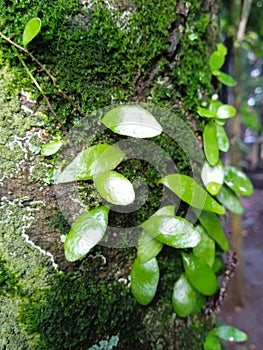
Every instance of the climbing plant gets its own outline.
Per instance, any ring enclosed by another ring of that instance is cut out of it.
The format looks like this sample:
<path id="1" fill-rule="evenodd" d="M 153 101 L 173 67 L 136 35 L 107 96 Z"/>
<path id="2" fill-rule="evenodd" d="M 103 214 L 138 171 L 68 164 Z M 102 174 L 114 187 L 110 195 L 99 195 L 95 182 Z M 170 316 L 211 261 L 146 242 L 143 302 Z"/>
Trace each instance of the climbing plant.
<path id="1" fill-rule="evenodd" d="M 183 211 L 178 212 L 175 204 L 162 206 L 152 215 L 139 224 L 140 234 L 137 244 L 137 256 L 133 262 L 130 277 L 132 293 L 139 304 L 148 305 L 155 297 L 160 278 L 158 256 L 164 247 L 168 246 L 180 253 L 183 271 L 174 283 L 171 301 L 174 310 L 179 317 L 184 317 L 198 312 L 206 303 L 208 297 L 214 295 L 219 288 L 218 275 L 221 271 L 218 267 L 218 253 L 228 251 L 229 247 L 218 216 L 225 215 L 227 209 L 239 214 L 244 211 L 238 195 L 252 195 L 253 188 L 249 180 L 243 172 L 231 166 L 225 168 L 220 159 L 220 153 L 228 150 L 229 142 L 224 129 L 224 123 L 235 115 L 235 110 L 231 105 L 222 104 L 214 94 L 209 102 L 204 102 L 196 111 L 204 120 L 203 145 L 206 162 L 202 164 L 201 177 L 203 184 L 188 174 L 180 173 L 168 173 L 159 179 L 151 178 L 156 185 L 167 189 L 185 205 L 190 207 L 190 211 L 196 219 L 193 224 L 184 215 Z M 93 184 L 101 200 L 100 204 L 94 209 L 84 212 L 74 221 L 68 234 L 63 237 L 66 259 L 71 262 L 83 259 L 103 238 L 107 230 L 110 210 L 114 206 L 127 207 L 135 201 L 136 193 L 132 182 L 116 169 L 126 159 L 127 153 L 117 145 L 104 142 L 99 142 L 85 148 L 64 168 L 58 173 L 57 184 L 81 181 L 88 181 Z M 125 104 L 104 111 L 100 121 L 112 134 L 135 139 L 152 139 L 163 135 L 163 125 L 150 110 L 138 104 Z M 210 58 L 209 65 L 211 72 L 220 82 L 230 86 L 236 84 L 231 77 L 220 71 L 226 56 L 226 48 L 220 44 Z M 23 35 L 23 44 L 25 48 L 38 33 L 42 22 L 35 18 L 28 22 Z M 70 140 L 54 140 L 42 147 L 42 154 L 49 157 L 55 154 Z M 207 336 L 205 349 L 209 349 L 209 343 L 213 339 L 223 338 L 229 330 L 218 329 Z"/>

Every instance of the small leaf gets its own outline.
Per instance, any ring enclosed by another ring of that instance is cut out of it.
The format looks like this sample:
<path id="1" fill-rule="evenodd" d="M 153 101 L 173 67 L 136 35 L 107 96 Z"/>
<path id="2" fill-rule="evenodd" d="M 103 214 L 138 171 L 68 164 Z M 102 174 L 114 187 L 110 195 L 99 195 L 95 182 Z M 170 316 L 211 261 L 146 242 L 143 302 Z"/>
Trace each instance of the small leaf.
<path id="1" fill-rule="evenodd" d="M 229 210 L 234 213 L 238 215 L 242 215 L 244 211 L 243 205 L 242 204 L 240 200 L 237 196 L 228 186 L 224 185 L 219 192 L 216 197 L 220 203 L 226 207 Z"/>
<path id="2" fill-rule="evenodd" d="M 222 350 L 219 339 L 214 335 L 210 333 L 208 333 L 206 337 L 205 341 L 203 345 L 204 350 Z"/>
<path id="3" fill-rule="evenodd" d="M 131 276 L 131 289 L 134 296 L 138 303 L 142 305 L 146 305 L 150 303 L 155 296 L 159 280 L 159 269 L 158 264 L 156 258 L 154 258 L 144 263 L 140 263 L 139 259 L 135 259 L 132 267 Z"/>
<path id="4" fill-rule="evenodd" d="M 205 228 L 208 235 L 215 240 L 215 241 L 224 251 L 228 251 L 229 250 L 229 246 L 228 242 L 226 238 L 220 222 L 216 214 L 207 212 L 208 211 L 202 211 L 202 212 L 199 217 L 199 220 L 204 228 Z"/>
<path id="5" fill-rule="evenodd" d="M 234 117 L 236 113 L 236 109 L 231 105 L 225 104 L 221 106 L 220 106 L 217 111 L 216 116 L 217 118 L 222 119 L 226 119 Z"/>
<path id="6" fill-rule="evenodd" d="M 139 106 L 135 105 L 122 105 L 107 112 L 102 120 L 103 124 L 114 132 L 118 134 L 125 135 L 138 138 L 147 138 L 156 136 L 162 134 L 162 127 L 156 120 L 150 112 L 143 108 Z"/>
<path id="7" fill-rule="evenodd" d="M 160 208 L 158 211 L 153 214 L 153 216 L 158 216 L 162 215 L 169 216 L 174 216 L 175 210 L 175 206 L 167 206 Z"/>
<path id="8" fill-rule="evenodd" d="M 195 227 L 199 232 L 201 239 L 197 246 L 193 248 L 193 253 L 196 257 L 200 259 L 206 263 L 211 267 L 213 267 L 214 262 L 215 258 L 215 241 L 208 236 L 204 228 L 200 225 L 199 225 Z"/>
<path id="9" fill-rule="evenodd" d="M 225 214 L 225 209 L 208 194 L 195 180 L 190 177 L 186 175 L 176 174 L 172 175 L 168 175 L 162 178 L 159 182 L 163 184 L 167 187 L 185 202 L 191 205 L 192 207 L 214 212 L 220 214 Z"/>
<path id="10" fill-rule="evenodd" d="M 219 149 L 224 152 L 227 152 L 229 148 L 229 140 L 227 135 L 223 126 L 216 124 L 216 132 L 218 144 Z"/>
<path id="11" fill-rule="evenodd" d="M 65 256 L 67 260 L 71 262 L 79 260 L 83 258 L 102 238 L 105 232 L 107 227 L 108 217 L 108 209 L 104 206 L 100 206 L 100 207 L 90 211 L 83 214 L 74 222 L 69 232 L 66 237 L 64 245 L 65 251 Z"/>
<path id="12" fill-rule="evenodd" d="M 247 340 L 248 339 L 247 334 L 240 330 L 236 328 L 229 326 L 226 325 L 215 328 L 212 333 L 221 339 L 229 341 L 242 342 Z"/>
<path id="13" fill-rule="evenodd" d="M 39 32 L 41 28 L 41 20 L 38 18 L 33 18 L 29 20 L 26 25 L 23 34 L 23 46 L 26 47 L 28 43 L 32 41 Z"/>
<path id="14" fill-rule="evenodd" d="M 119 165 L 125 156 L 125 153 L 116 146 L 111 146 L 107 144 L 99 144 L 86 149 L 83 151 L 81 157 L 77 166 L 77 180 L 86 180 L 90 179 L 95 175 L 102 173 L 107 172 L 113 169 Z"/>
<path id="15" fill-rule="evenodd" d="M 63 146 L 64 142 L 64 141 L 59 140 L 61 141 L 52 141 L 42 146 L 41 153 L 44 156 L 49 156 L 54 154 L 58 152 L 61 147 Z"/>
<path id="16" fill-rule="evenodd" d="M 236 86 L 236 82 L 235 79 L 234 79 L 229 75 L 220 71 L 216 72 L 216 74 L 212 73 L 215 75 L 216 75 L 217 79 L 222 83 L 227 86 L 234 87 L 232 86 Z"/>
<path id="17" fill-rule="evenodd" d="M 225 168 L 225 176 L 224 180 L 227 185 L 234 191 L 239 194 L 243 196 L 249 196 L 253 194 L 254 190 L 253 186 L 250 180 L 244 172 L 232 166 L 230 166 Z"/>
<path id="18" fill-rule="evenodd" d="M 223 53 L 219 51 L 214 51 L 210 57 L 209 60 L 209 65 L 211 70 L 218 70 L 223 66 L 225 59 L 225 55 L 221 54 Z"/>
<path id="19" fill-rule="evenodd" d="M 101 196 L 103 198 L 107 201 L 112 204 L 119 205 L 123 205 L 123 206 L 131 204 L 135 199 L 135 193 L 132 185 L 130 181 L 123 176 L 123 175 L 113 171 L 99 174 L 94 177 L 94 184 Z"/>
<path id="20" fill-rule="evenodd" d="M 215 122 L 209 122 L 209 123 L 205 125 L 203 136 L 204 145 L 204 149 L 207 160 L 212 166 L 217 164 L 218 163 L 219 157 L 219 150 L 216 135 L 217 131 Z"/>
<path id="21" fill-rule="evenodd" d="M 216 255 L 215 258 L 214 264 L 212 268 L 215 274 L 220 275 L 222 275 L 225 271 L 225 265 L 221 255 Z"/>
<path id="22" fill-rule="evenodd" d="M 192 224 L 183 218 L 177 217 L 166 216 L 160 215 L 162 216 L 152 216 L 141 225 L 145 231 L 146 231 L 151 235 L 157 240 L 163 243 L 176 248 L 187 248 L 196 246 L 199 243 L 200 239 L 199 233 Z"/>
<path id="23" fill-rule="evenodd" d="M 210 194 L 215 195 L 219 192 L 222 185 L 224 181 L 224 168 L 221 162 L 212 167 L 208 162 L 205 162 L 202 169 L 201 174 L 202 180 L 208 191 Z"/>
<path id="24" fill-rule="evenodd" d="M 184 273 L 180 277 L 174 285 L 174 287 L 172 297 L 172 302 L 174 310 L 177 314 L 178 316 L 182 317 L 186 317 L 190 315 L 193 311 L 195 307 L 196 301 L 196 291 L 188 281 Z"/>
<path id="25" fill-rule="evenodd" d="M 58 178 L 58 183 L 63 183 L 82 180 L 88 180 L 92 179 L 94 175 L 112 170 L 122 161 L 126 154 L 116 146 L 111 146 L 107 144 L 99 144 L 88 148 L 84 150 L 76 156 L 72 162 L 61 172 Z"/>
<path id="26" fill-rule="evenodd" d="M 148 261 L 155 257 L 159 254 L 163 247 L 163 243 L 162 243 L 158 241 L 145 231 L 143 231 L 139 239 L 138 244 L 137 253 L 137 257 L 141 263 Z"/>
<path id="27" fill-rule="evenodd" d="M 182 258 L 186 276 L 189 281 L 197 291 L 204 295 L 213 295 L 217 291 L 218 287 L 217 278 L 213 271 L 211 267 L 193 255 L 189 254 L 182 253 Z"/>
<path id="28" fill-rule="evenodd" d="M 224 56 L 226 56 L 228 51 L 227 47 L 223 44 L 222 43 L 218 43 L 220 44 L 217 44 L 217 51 L 219 52 Z"/>
<path id="29" fill-rule="evenodd" d="M 213 111 L 202 107 L 198 107 L 197 112 L 200 116 L 208 118 L 216 118 L 216 113 Z"/>

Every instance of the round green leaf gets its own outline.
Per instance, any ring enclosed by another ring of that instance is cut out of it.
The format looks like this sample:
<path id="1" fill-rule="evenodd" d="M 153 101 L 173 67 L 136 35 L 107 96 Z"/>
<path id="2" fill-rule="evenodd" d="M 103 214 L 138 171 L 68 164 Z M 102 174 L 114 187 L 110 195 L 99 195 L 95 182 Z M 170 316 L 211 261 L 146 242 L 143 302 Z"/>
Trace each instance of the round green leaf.
<path id="1" fill-rule="evenodd" d="M 192 207 L 202 209 L 220 214 L 225 214 L 225 209 L 208 194 L 194 179 L 186 175 L 176 174 L 168 175 L 162 178 L 159 182 L 163 184 L 167 187 L 185 202 L 192 206 Z"/>
<path id="2" fill-rule="evenodd" d="M 26 25 L 23 34 L 23 46 L 26 47 L 28 43 L 32 41 L 39 32 L 41 28 L 41 20 L 38 18 L 33 18 L 29 20 Z"/>
<path id="3" fill-rule="evenodd" d="M 232 106 L 227 104 L 223 104 L 225 105 L 220 106 L 217 111 L 216 116 L 217 118 L 222 119 L 227 119 L 235 116 L 236 112 L 236 109 Z"/>
<path id="4" fill-rule="evenodd" d="M 146 305 L 150 303 L 154 297 L 156 292 L 159 280 L 159 269 L 158 264 L 156 258 L 154 258 L 146 262 L 142 263 L 136 258 L 134 261 L 131 272 L 131 289 L 134 296 L 138 303 L 142 305 Z"/>
<path id="5" fill-rule="evenodd" d="M 247 334 L 240 330 L 231 326 L 224 325 L 216 328 L 213 330 L 213 334 L 220 338 L 221 339 L 229 341 L 233 341 L 240 342 L 245 341 L 248 339 Z"/>
<path id="6" fill-rule="evenodd" d="M 196 300 L 195 305 L 193 310 L 193 314 L 195 314 L 199 312 L 205 305 L 207 301 L 207 298 L 206 297 L 195 290 L 196 296 Z"/>
<path id="7" fill-rule="evenodd" d="M 141 263 L 148 261 L 155 257 L 159 254 L 163 247 L 163 243 L 160 242 L 155 239 L 149 234 L 145 231 L 143 231 L 140 236 L 138 243 L 137 253 L 137 257 Z"/>
<path id="8" fill-rule="evenodd" d="M 214 335 L 210 333 L 208 333 L 206 337 L 205 341 L 203 345 L 204 350 L 222 350 L 219 339 Z"/>
<path id="9" fill-rule="evenodd" d="M 99 174 L 94 177 L 94 184 L 101 196 L 103 198 L 107 201 L 112 204 L 119 205 L 123 205 L 123 206 L 131 204 L 135 199 L 135 193 L 132 185 L 130 181 L 123 176 L 123 175 L 113 171 Z"/>
<path id="10" fill-rule="evenodd" d="M 208 118 L 216 118 L 216 113 L 213 111 L 202 107 L 198 107 L 197 112 L 200 116 Z"/>
<path id="11" fill-rule="evenodd" d="M 229 250 L 229 246 L 228 242 L 226 238 L 220 222 L 217 215 L 213 213 L 210 213 L 206 211 L 202 211 L 202 212 L 199 216 L 199 220 L 204 228 L 205 228 L 206 232 L 211 238 L 215 240 L 215 241 L 224 251 L 228 251 Z"/>
<path id="12" fill-rule="evenodd" d="M 217 71 L 215 75 L 213 71 L 213 73 L 221 83 L 225 84 L 224 85 L 232 87 L 236 85 L 236 81 L 232 77 L 227 74 L 220 71 Z"/>
<path id="13" fill-rule="evenodd" d="M 229 148 L 229 140 L 227 135 L 223 126 L 216 124 L 216 132 L 218 144 L 219 149 L 224 152 L 227 152 Z"/>
<path id="14" fill-rule="evenodd" d="M 138 138 L 147 138 L 156 136 L 162 134 L 162 127 L 156 120 L 150 112 L 143 108 L 139 106 L 135 105 L 122 105 L 107 112 L 102 120 L 103 124 L 114 132 L 118 134 L 125 135 Z"/>
<path id="15" fill-rule="evenodd" d="M 110 171 L 119 165 L 125 156 L 125 153 L 116 146 L 111 146 L 107 144 L 100 144 L 91 147 L 83 151 L 77 168 L 77 180 L 86 180 L 91 179 L 94 175 Z"/>
<path id="16" fill-rule="evenodd" d="M 217 51 L 219 52 L 224 56 L 226 56 L 228 50 L 226 46 L 224 44 L 220 43 L 218 44 L 217 45 Z"/>
<path id="17" fill-rule="evenodd" d="M 143 228 L 145 230 L 157 240 L 163 243 L 176 248 L 187 248 L 196 246 L 199 243 L 200 239 L 199 233 L 192 224 L 183 218 L 177 217 L 166 216 L 160 215 L 162 216 L 153 216 L 151 217 L 141 225 Z"/>
<path id="18" fill-rule="evenodd" d="M 227 185 L 235 192 L 243 196 L 249 196 L 253 194 L 254 190 L 253 186 L 250 180 L 244 172 L 232 166 L 225 168 L 225 176 L 224 180 Z"/>
<path id="19" fill-rule="evenodd" d="M 115 168 L 123 159 L 125 157 L 125 153 L 116 146 L 111 146 L 107 144 L 99 144 L 88 148 L 84 150 L 76 156 L 72 162 L 62 171 L 58 178 L 58 183 L 63 183 L 81 180 L 88 180 L 92 179 L 94 175 L 101 173 L 107 172 Z"/>
<path id="20" fill-rule="evenodd" d="M 196 301 L 196 291 L 188 281 L 184 273 L 180 277 L 174 285 L 172 297 L 172 302 L 174 310 L 177 314 L 178 316 L 182 317 L 186 317 L 192 313 L 195 307 Z"/>
<path id="21" fill-rule="evenodd" d="M 222 185 L 224 181 L 224 168 L 221 162 L 212 167 L 208 162 L 205 162 L 202 169 L 201 174 L 202 180 L 208 191 L 210 194 L 215 195 L 219 192 Z"/>
<path id="22" fill-rule="evenodd" d="M 209 60 L 209 65 L 211 70 L 216 70 L 220 69 L 223 65 L 225 60 L 225 55 L 221 54 L 223 53 L 219 51 L 214 51 L 210 57 Z"/>
<path id="23" fill-rule="evenodd" d="M 215 241 L 208 236 L 204 228 L 200 225 L 199 225 L 195 227 L 199 232 L 201 239 L 197 246 L 193 248 L 193 253 L 196 257 L 200 259 L 206 263 L 211 267 L 213 267 L 214 262 L 215 258 Z"/>
<path id="24" fill-rule="evenodd" d="M 71 262 L 76 261 L 83 258 L 102 238 L 105 232 L 107 227 L 108 217 L 108 209 L 104 206 L 95 209 L 81 215 L 73 224 L 67 236 L 64 244 L 65 254 L 66 259 Z"/>
<path id="25" fill-rule="evenodd" d="M 41 153 L 44 156 L 49 156 L 54 154 L 58 152 L 59 149 L 63 146 L 64 142 L 64 141 L 59 140 L 61 141 L 52 141 L 42 146 Z"/>
<path id="26" fill-rule="evenodd" d="M 212 268 L 215 274 L 220 275 L 222 275 L 225 271 L 225 265 L 221 255 L 216 255 L 215 258 L 214 264 Z"/>
<path id="27" fill-rule="evenodd" d="M 162 215 L 169 216 L 174 216 L 175 210 L 175 206 L 167 206 L 160 208 L 158 211 L 153 214 L 153 216 L 158 216 Z"/>
<path id="28" fill-rule="evenodd" d="M 204 149 L 207 161 L 212 165 L 212 166 L 217 164 L 219 159 L 219 151 L 218 144 L 216 136 L 217 133 L 216 124 L 212 121 L 205 125 L 203 136 L 204 145 Z"/>
<path id="29" fill-rule="evenodd" d="M 224 185 L 219 192 L 216 197 L 220 203 L 226 207 L 229 210 L 234 213 L 238 215 L 242 215 L 244 211 L 243 205 L 242 204 L 240 200 L 237 196 L 228 186 Z"/>
<path id="30" fill-rule="evenodd" d="M 186 276 L 189 281 L 195 289 L 204 295 L 213 295 L 217 291 L 218 287 L 217 278 L 213 271 L 211 267 L 204 262 L 193 255 L 189 254 L 182 253 L 182 258 Z"/>

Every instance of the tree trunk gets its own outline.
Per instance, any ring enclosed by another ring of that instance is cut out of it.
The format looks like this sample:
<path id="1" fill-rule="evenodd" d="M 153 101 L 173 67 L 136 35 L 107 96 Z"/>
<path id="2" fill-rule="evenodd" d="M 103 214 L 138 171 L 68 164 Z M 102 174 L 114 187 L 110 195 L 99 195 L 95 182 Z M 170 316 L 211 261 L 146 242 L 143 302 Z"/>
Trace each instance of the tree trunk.
<path id="1" fill-rule="evenodd" d="M 181 254 L 165 248 L 160 258 L 161 281 L 156 297 L 149 306 L 144 307 L 136 303 L 131 293 L 129 278 L 131 265 L 136 255 L 136 249 L 132 247 L 123 249 L 96 247 L 82 262 L 70 263 L 65 260 L 63 246 L 60 237 L 68 232 L 70 225 L 67 221 L 66 205 L 69 198 L 54 187 L 54 157 L 43 157 L 39 151 L 48 139 L 65 138 L 56 117 L 70 131 L 84 115 L 88 115 L 112 104 L 126 103 L 131 101 L 149 103 L 173 112 L 192 127 L 199 135 L 202 124 L 196 113 L 197 108 L 212 92 L 211 77 L 208 58 L 219 38 L 219 0 L 169 1 L 158 0 L 148 1 L 81 1 L 81 5 L 72 0 L 48 1 L 40 7 L 37 0 L 12 3 L 1 1 L 0 21 L 3 34 L 21 45 L 24 27 L 30 18 L 38 16 L 42 18 L 42 28 L 39 34 L 27 47 L 43 65 L 42 69 L 24 53 L 22 58 L 48 97 L 56 116 L 48 109 L 7 42 L 1 41 L 0 71 L 1 81 L 0 103 L 3 109 L 0 113 L 1 131 L 0 154 L 4 160 L 0 169 L 2 200 L 0 209 L 2 234 L 0 239 L 1 255 L 0 286 L 3 290 L 0 306 L 1 317 L 0 338 L 0 349 L 86 349 L 104 340 L 97 348 L 111 349 L 117 341 L 117 349 L 160 350 L 185 349 L 202 350 L 205 337 L 211 326 L 211 321 L 207 320 L 203 311 L 186 318 L 180 318 L 174 313 L 171 303 L 171 295 L 174 283 L 182 271 Z M 96 207 L 99 199 L 89 182 L 79 185 L 79 195 L 89 208 Z M 179 171 L 189 172 L 189 165 L 182 151 L 168 138 L 164 143 L 164 147 L 171 148 Z M 72 212 L 79 210 L 79 203 L 77 198 L 70 203 Z M 132 178 L 134 169 L 133 164 L 125 169 Z M 155 210 L 155 201 L 160 199 L 154 196 L 150 204 Z M 104 143 L 112 140 L 108 134 L 103 136 Z M 47 75 L 47 71 L 57 79 L 52 82 Z M 22 91 L 32 92 L 32 98 Z M 70 97 L 65 100 L 62 90 Z M 111 220 L 118 224 L 113 214 Z"/>

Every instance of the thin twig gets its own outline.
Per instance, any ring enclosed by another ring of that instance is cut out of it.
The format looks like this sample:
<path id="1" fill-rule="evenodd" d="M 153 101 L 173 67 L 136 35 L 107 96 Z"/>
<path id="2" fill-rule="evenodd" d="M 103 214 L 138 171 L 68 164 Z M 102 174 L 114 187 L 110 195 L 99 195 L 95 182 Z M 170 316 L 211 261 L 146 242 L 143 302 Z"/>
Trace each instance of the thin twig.
<path id="1" fill-rule="evenodd" d="M 57 122 L 60 126 L 62 130 L 67 138 L 69 143 L 71 143 L 70 138 L 70 136 L 68 132 L 58 116 L 54 110 L 48 98 L 45 94 L 43 90 L 36 80 L 32 74 L 21 56 L 18 51 L 16 47 L 17 46 L 12 46 L 13 49 L 16 55 L 19 59 L 21 63 L 25 69 L 27 73 L 42 95 L 47 104 L 49 109 L 55 118 Z"/>
<path id="2" fill-rule="evenodd" d="M 84 117 L 88 117 L 87 116 L 84 112 L 80 107 L 80 106 L 75 104 L 71 98 L 63 91 L 58 84 L 57 85 L 56 79 L 44 65 L 30 52 L 25 48 L 19 45 L 14 42 L 0 31 L 0 36 L 9 43 L 21 51 L 29 55 L 33 62 L 35 62 L 49 77 L 57 90 L 70 104 L 73 108 L 77 112 Z"/>

